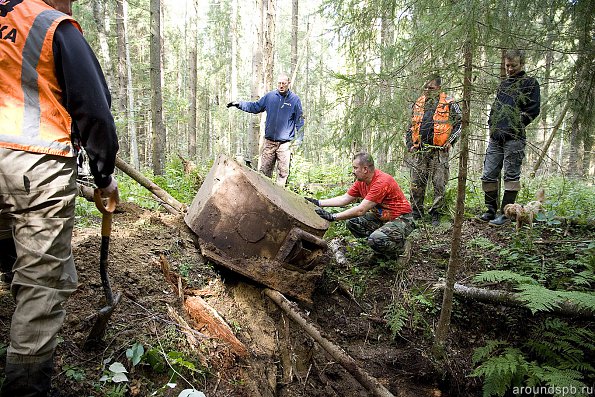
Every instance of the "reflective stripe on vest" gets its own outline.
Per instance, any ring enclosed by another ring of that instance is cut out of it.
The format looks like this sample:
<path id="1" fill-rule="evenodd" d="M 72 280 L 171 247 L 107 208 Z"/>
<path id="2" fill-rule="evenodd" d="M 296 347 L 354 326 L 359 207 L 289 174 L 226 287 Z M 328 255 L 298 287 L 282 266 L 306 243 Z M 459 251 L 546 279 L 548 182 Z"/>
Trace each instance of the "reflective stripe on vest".
<path id="1" fill-rule="evenodd" d="M 433 116 L 434 127 L 433 136 L 433 145 L 442 146 L 446 143 L 452 131 L 452 123 L 449 119 L 451 98 L 447 97 L 446 93 L 440 93 L 439 102 Z M 412 141 L 414 145 L 419 145 L 421 140 L 420 134 L 421 124 L 424 114 L 424 107 L 426 99 L 425 95 L 421 95 L 413 106 L 412 125 Z"/>
<path id="2" fill-rule="evenodd" d="M 65 156 L 73 156 L 73 150 L 70 140 L 71 120 L 66 110 L 61 103 L 61 90 L 55 77 L 52 44 L 54 31 L 59 23 L 65 20 L 70 20 L 79 28 L 72 18 L 54 9 L 39 1 L 29 1 L 18 5 L 8 15 L 9 22 L 18 26 L 19 40 L 26 34 L 24 44 L 20 41 L 11 45 L 15 47 L 6 48 L 6 61 L 20 68 L 20 93 L 18 89 L 19 70 L 15 70 L 10 77 L 11 81 L 3 83 L 10 89 L 0 94 L 0 147 Z M 32 23 L 25 15 L 37 15 Z M 4 43 L 7 47 L 12 44 Z M 26 7 L 23 11 L 19 7 Z"/>

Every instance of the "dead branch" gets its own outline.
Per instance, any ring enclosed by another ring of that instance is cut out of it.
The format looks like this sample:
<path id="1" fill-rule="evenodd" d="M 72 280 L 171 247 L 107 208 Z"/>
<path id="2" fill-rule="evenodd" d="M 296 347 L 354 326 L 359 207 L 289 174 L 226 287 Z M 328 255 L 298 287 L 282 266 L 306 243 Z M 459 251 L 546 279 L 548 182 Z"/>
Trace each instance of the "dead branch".
<path id="1" fill-rule="evenodd" d="M 455 295 L 468 299 L 484 303 L 501 305 L 515 307 L 526 307 L 525 303 L 519 298 L 518 294 L 511 292 L 499 290 L 491 290 L 475 287 L 466 286 L 455 282 L 453 290 Z M 592 318 L 595 313 L 581 308 L 569 301 L 565 301 L 558 304 L 558 306 L 552 308 L 547 313 L 566 316 Z M 442 283 L 434 284 L 434 288 L 438 290 L 444 290 L 446 284 Z"/>
<path id="2" fill-rule="evenodd" d="M 131 165 L 127 163 L 118 157 L 116 157 L 116 166 L 125 173 L 156 196 L 160 200 L 165 204 L 164 208 L 174 215 L 178 215 L 186 210 L 186 206 L 178 201 L 163 189 L 147 178 L 138 171 Z"/>
<path id="3" fill-rule="evenodd" d="M 346 251 L 344 244 L 342 240 L 338 238 L 335 238 L 327 243 L 329 249 L 333 255 L 336 263 L 342 267 L 351 268 L 351 265 L 346 257 L 345 251 Z"/>
<path id="4" fill-rule="evenodd" d="M 263 292 L 271 299 L 292 319 L 298 324 L 317 342 L 364 387 L 375 396 L 380 397 L 395 397 L 376 379 L 368 374 L 356 364 L 355 360 L 351 357 L 339 347 L 323 337 L 319 331 L 310 323 L 305 319 L 292 307 L 292 303 L 285 298 L 282 294 L 276 291 L 266 288 Z"/>
<path id="5" fill-rule="evenodd" d="M 79 196 L 84 198 L 88 201 L 90 202 L 94 202 L 94 189 L 89 186 L 87 186 L 77 183 L 78 194 Z"/>
<path id="6" fill-rule="evenodd" d="M 193 296 L 191 297 L 187 297 L 184 303 L 184 306 L 188 314 L 198 323 L 205 324 L 210 334 L 228 343 L 236 354 L 242 357 L 246 356 L 248 352 L 244 344 L 235 337 L 230 327 L 214 308 L 211 307 L 208 303 L 198 296 Z"/>

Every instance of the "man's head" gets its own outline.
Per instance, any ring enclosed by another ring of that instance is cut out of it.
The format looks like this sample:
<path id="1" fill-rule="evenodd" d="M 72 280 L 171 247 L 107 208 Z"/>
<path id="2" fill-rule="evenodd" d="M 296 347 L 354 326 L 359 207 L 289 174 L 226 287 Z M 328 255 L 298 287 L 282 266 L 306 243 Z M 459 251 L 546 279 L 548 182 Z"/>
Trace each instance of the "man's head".
<path id="1" fill-rule="evenodd" d="M 517 49 L 507 50 L 504 57 L 506 73 L 509 77 L 517 74 L 524 70 L 525 60 L 525 52 Z"/>
<path id="2" fill-rule="evenodd" d="M 353 174 L 358 181 L 371 182 L 375 170 L 374 163 L 373 159 L 371 155 L 365 152 L 360 152 L 354 155 L 352 163 L 353 169 Z"/>
<path id="3" fill-rule="evenodd" d="M 286 73 L 281 73 L 278 78 L 278 91 L 281 95 L 285 95 L 288 91 L 289 90 L 290 80 Z"/>
<path id="4" fill-rule="evenodd" d="M 68 15 L 72 15 L 72 3 L 77 0 L 43 0 L 44 2 L 55 9 Z"/>
<path id="5" fill-rule="evenodd" d="M 426 83 L 424 86 L 424 95 L 428 98 L 436 98 L 439 96 L 441 87 L 441 77 L 437 74 L 432 74 L 426 79 Z"/>

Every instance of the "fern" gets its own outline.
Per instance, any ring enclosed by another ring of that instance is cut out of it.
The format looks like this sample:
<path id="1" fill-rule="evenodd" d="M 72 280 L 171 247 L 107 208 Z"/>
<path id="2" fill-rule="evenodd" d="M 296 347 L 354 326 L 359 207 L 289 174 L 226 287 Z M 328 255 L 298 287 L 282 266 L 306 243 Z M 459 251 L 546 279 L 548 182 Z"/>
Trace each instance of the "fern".
<path id="1" fill-rule="evenodd" d="M 595 294 L 592 292 L 568 291 L 560 291 L 558 293 L 561 299 L 568 301 L 574 304 L 579 308 L 588 311 L 595 312 Z"/>
<path id="2" fill-rule="evenodd" d="M 486 271 L 479 274 L 474 277 L 474 281 L 479 282 L 510 282 L 516 284 L 534 284 L 538 283 L 532 278 L 527 276 L 524 276 L 514 272 L 506 270 L 489 270 L 491 271 Z"/>
<path id="3" fill-rule="evenodd" d="M 501 354 L 487 358 L 481 365 L 474 370 L 471 376 L 478 377 L 484 377 L 483 397 L 497 396 L 502 397 L 510 387 L 520 386 L 529 369 L 529 364 L 525 359 L 521 351 L 515 348 L 506 347 Z M 502 346 L 503 342 L 495 341 L 496 343 L 492 345 L 492 349 L 498 346 Z"/>
<path id="4" fill-rule="evenodd" d="M 392 338 L 395 339 L 401 332 L 405 326 L 409 318 L 407 310 L 403 307 L 399 305 L 390 306 L 385 315 L 390 329 Z"/>
<path id="5" fill-rule="evenodd" d="M 526 343 L 527 348 L 540 360 L 556 366 L 561 369 L 570 369 L 579 371 L 586 373 L 595 374 L 595 368 L 588 362 L 589 358 L 595 353 L 595 344 L 591 341 L 595 340 L 595 333 L 587 328 L 570 326 L 569 324 L 559 319 L 547 319 L 535 328 L 532 333 L 532 337 Z"/>
<path id="6" fill-rule="evenodd" d="M 557 308 L 562 301 L 562 299 L 559 292 L 550 290 L 539 285 L 521 285 L 516 288 L 520 291 L 516 294 L 525 304 L 526 307 L 534 314 L 539 311 L 550 311 L 555 308 Z"/>

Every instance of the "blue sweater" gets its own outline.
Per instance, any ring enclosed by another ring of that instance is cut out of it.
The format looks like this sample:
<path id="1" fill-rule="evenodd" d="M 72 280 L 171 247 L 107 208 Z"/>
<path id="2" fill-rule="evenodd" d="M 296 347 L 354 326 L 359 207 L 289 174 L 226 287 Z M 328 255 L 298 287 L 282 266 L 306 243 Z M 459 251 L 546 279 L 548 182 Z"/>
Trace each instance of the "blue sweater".
<path id="1" fill-rule="evenodd" d="M 239 108 L 245 112 L 256 113 L 260 113 L 264 111 L 267 113 L 265 125 L 265 138 L 270 140 L 284 142 L 290 141 L 294 139 L 296 132 L 300 130 L 304 125 L 303 112 L 300 98 L 289 90 L 284 97 L 276 90 L 269 92 L 255 102 L 251 102 L 239 101 Z M 304 137 L 298 137 L 300 141 Z"/>

